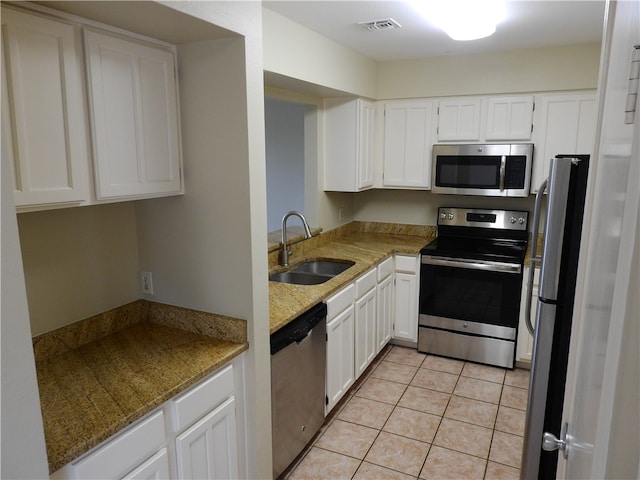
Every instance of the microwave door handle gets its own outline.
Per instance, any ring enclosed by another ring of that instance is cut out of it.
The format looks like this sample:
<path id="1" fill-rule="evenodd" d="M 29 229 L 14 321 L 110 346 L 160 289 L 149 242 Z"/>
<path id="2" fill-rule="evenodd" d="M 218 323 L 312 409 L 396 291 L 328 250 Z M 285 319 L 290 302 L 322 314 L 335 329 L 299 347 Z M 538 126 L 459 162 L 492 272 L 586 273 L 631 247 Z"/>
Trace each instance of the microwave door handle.
<path id="1" fill-rule="evenodd" d="M 548 179 L 545 179 L 541 184 L 536 195 L 534 210 L 532 234 L 531 252 L 527 285 L 527 289 L 525 313 L 526 326 L 531 335 L 535 335 L 535 330 L 533 326 L 531 318 L 532 308 L 532 294 L 535 271 L 536 266 L 541 264 L 542 257 L 537 255 L 540 217 L 542 202 L 544 198 L 544 193 L 547 187 Z"/>
<path id="2" fill-rule="evenodd" d="M 505 182 L 506 168 L 506 157 L 504 154 L 501 158 L 500 169 L 499 191 L 504 191 Z"/>

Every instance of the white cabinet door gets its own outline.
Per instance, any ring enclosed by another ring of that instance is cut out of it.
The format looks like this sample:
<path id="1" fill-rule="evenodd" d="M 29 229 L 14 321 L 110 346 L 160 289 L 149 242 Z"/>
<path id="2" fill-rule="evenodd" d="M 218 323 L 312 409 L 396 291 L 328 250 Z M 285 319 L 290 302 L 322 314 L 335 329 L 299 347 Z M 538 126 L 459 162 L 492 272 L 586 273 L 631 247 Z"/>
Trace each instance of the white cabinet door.
<path id="1" fill-rule="evenodd" d="M 536 98 L 536 111 L 534 117 L 534 125 L 533 140 L 535 144 L 531 188 L 531 193 L 536 193 L 539 186 L 549 173 L 550 159 L 559 154 L 592 154 L 595 140 L 596 114 L 595 93 L 581 93 L 579 94 L 557 94 L 541 95 Z"/>
<path id="2" fill-rule="evenodd" d="M 393 276 L 389 275 L 377 285 L 376 306 L 377 304 L 376 329 L 376 353 L 380 352 L 389 341 L 391 337 L 393 318 Z"/>
<path id="3" fill-rule="evenodd" d="M 324 191 L 341 191 L 354 192 L 373 188 L 373 153 L 375 118 L 375 103 L 364 100 L 325 99 L 324 109 L 325 139 L 325 160 Z"/>
<path id="4" fill-rule="evenodd" d="M 325 413 L 327 415 L 348 390 L 354 382 L 354 306 L 351 305 L 327 323 L 327 363 L 326 386 L 327 403 Z"/>
<path id="5" fill-rule="evenodd" d="M 230 398 L 176 438 L 176 448 L 178 477 L 186 479 L 225 479 L 238 478 L 238 468 L 234 396 Z"/>
<path id="6" fill-rule="evenodd" d="M 413 342 L 417 342 L 418 330 L 418 306 L 419 284 L 419 257 L 414 256 L 396 255 L 395 292 L 394 327 L 393 338 Z"/>
<path id="7" fill-rule="evenodd" d="M 77 27 L 37 16 L 2 8 L 3 61 L 2 68 L 2 123 L 3 137 L 13 158 L 11 164 L 14 183 L 14 199 L 17 207 L 86 201 L 88 194 L 87 168 L 89 155 L 86 106 L 84 93 L 81 38 Z"/>
<path id="8" fill-rule="evenodd" d="M 390 102 L 385 104 L 384 135 L 383 186 L 388 187 L 426 189 L 430 188 L 431 172 L 431 151 L 435 136 L 436 116 L 436 102 L 430 101 L 421 102 Z"/>
<path id="9" fill-rule="evenodd" d="M 529 267 L 525 266 L 523 270 L 523 277 L 525 280 L 522 289 L 521 303 L 518 332 L 518 336 L 516 352 L 516 361 L 523 363 L 531 363 L 532 359 L 534 338 L 529 332 L 526 325 L 526 315 L 527 287 L 526 283 L 529 272 Z M 537 311 L 538 289 L 540 270 L 536 269 L 534 273 L 534 278 L 532 290 L 532 305 L 531 319 L 534 329 L 537 315 Z"/>
<path id="10" fill-rule="evenodd" d="M 355 375 L 357 379 L 360 376 L 371 362 L 377 353 L 376 348 L 377 343 L 376 336 L 376 288 L 373 287 L 355 302 Z"/>
<path id="11" fill-rule="evenodd" d="M 182 193 L 180 144 L 174 54 L 170 51 L 92 31 L 85 31 L 85 35 L 96 183 L 96 195 L 99 200 L 120 197 L 146 197 Z"/>
<path id="12" fill-rule="evenodd" d="M 532 135 L 533 109 L 533 96 L 507 96 L 505 97 L 490 97 L 487 101 L 487 119 L 485 141 L 519 141 L 530 140 Z"/>
<path id="13" fill-rule="evenodd" d="M 375 107 L 374 103 L 362 100 L 358 100 L 359 108 L 359 118 L 358 127 L 359 139 L 357 155 L 357 163 L 358 173 L 356 187 L 359 190 L 372 187 L 374 180 L 373 165 L 374 167 L 374 154 L 373 150 L 374 142 L 375 116 Z"/>
<path id="14" fill-rule="evenodd" d="M 124 476 L 122 480 L 162 480 L 170 478 L 170 471 L 168 453 L 167 449 L 164 448 L 128 474 Z"/>
<path id="15" fill-rule="evenodd" d="M 465 99 L 461 99 L 443 100 L 439 102 L 438 115 L 438 141 L 480 141 L 481 115 L 482 100 L 478 97 L 472 97 Z"/>

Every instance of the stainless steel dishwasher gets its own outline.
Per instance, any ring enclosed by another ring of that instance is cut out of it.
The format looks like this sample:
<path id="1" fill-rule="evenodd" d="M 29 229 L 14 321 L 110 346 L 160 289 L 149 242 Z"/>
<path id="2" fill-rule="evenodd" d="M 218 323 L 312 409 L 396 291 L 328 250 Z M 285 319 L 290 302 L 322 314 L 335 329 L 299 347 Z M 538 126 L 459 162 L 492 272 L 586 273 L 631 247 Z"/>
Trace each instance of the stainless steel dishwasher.
<path id="1" fill-rule="evenodd" d="M 326 320 L 327 306 L 321 302 L 270 336 L 271 352 L 272 429 L 273 466 L 273 478 L 280 476 L 314 436 L 324 422 L 326 359 Z"/>

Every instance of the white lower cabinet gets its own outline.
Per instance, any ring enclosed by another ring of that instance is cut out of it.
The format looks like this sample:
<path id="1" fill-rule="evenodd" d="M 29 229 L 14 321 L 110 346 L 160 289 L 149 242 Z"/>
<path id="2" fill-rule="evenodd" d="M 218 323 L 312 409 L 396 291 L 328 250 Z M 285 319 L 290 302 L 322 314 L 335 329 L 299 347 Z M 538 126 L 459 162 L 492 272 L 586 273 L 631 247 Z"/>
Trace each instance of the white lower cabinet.
<path id="1" fill-rule="evenodd" d="M 376 330 L 376 301 L 377 269 L 374 268 L 357 279 L 355 283 L 356 287 L 355 314 L 355 375 L 357 379 L 365 370 L 371 362 L 377 353 Z"/>
<path id="2" fill-rule="evenodd" d="M 521 363 L 528 364 L 532 363 L 533 347 L 534 339 L 527 329 L 526 322 L 527 282 L 529 272 L 529 267 L 525 266 L 523 270 L 523 281 L 520 313 L 517 344 L 516 351 L 516 361 Z M 536 268 L 534 274 L 534 280 L 531 294 L 532 298 L 531 317 L 532 323 L 535 329 L 537 313 L 538 286 L 539 282 L 540 269 Z"/>
<path id="3" fill-rule="evenodd" d="M 236 444 L 235 403 L 233 395 L 221 405 L 185 431 L 176 438 L 176 449 L 178 478 L 207 479 L 229 479 L 238 477 L 238 464 Z"/>
<path id="4" fill-rule="evenodd" d="M 354 311 L 355 285 L 351 284 L 326 300 L 327 308 L 327 360 L 326 383 L 326 403 L 325 414 L 329 413 L 355 381 L 354 357 Z"/>
<path id="5" fill-rule="evenodd" d="M 329 413 L 389 341 L 392 337 L 394 319 L 396 323 L 396 329 L 393 337 L 417 343 L 417 326 L 419 257 L 408 255 L 397 255 L 386 259 L 325 301 L 327 305 L 327 348 L 326 401 L 325 416 Z M 394 286 L 394 259 L 396 275 L 400 275 L 400 281 Z M 402 318 L 398 324 L 398 312 Z"/>
<path id="6" fill-rule="evenodd" d="M 152 480 L 169 479 L 170 477 L 169 455 L 166 448 L 162 448 L 161 450 L 132 471 L 123 477 L 123 480 Z"/>
<path id="7" fill-rule="evenodd" d="M 418 329 L 418 306 L 419 284 L 419 256 L 409 255 L 395 255 L 395 297 L 393 338 L 396 339 L 413 343 L 417 343 Z"/>
<path id="8" fill-rule="evenodd" d="M 159 409 L 113 436 L 88 453 L 52 474 L 51 479 L 225 479 L 240 478 L 240 456 L 244 455 L 243 438 L 239 438 L 236 417 L 245 411 L 238 404 L 243 402 L 235 394 L 243 389 L 236 384 L 243 366 L 242 356 L 186 391 L 163 404 Z"/>
<path id="9" fill-rule="evenodd" d="M 166 446 L 165 412 L 161 409 L 115 436 L 80 460 L 73 463 L 71 476 L 57 478 L 71 478 L 90 479 L 94 478 L 109 479 L 131 478 L 132 473 L 143 468 L 149 459 Z"/>
<path id="10" fill-rule="evenodd" d="M 388 258 L 378 266 L 378 283 L 376 289 L 376 334 L 377 352 L 381 351 L 391 338 L 393 321 L 393 310 L 394 288 L 393 265 L 393 258 Z"/>
<path id="11" fill-rule="evenodd" d="M 374 286 L 355 302 L 355 354 L 356 360 L 355 364 L 356 372 L 356 377 L 359 377 L 366 369 L 377 353 L 376 330 L 376 288 Z"/>

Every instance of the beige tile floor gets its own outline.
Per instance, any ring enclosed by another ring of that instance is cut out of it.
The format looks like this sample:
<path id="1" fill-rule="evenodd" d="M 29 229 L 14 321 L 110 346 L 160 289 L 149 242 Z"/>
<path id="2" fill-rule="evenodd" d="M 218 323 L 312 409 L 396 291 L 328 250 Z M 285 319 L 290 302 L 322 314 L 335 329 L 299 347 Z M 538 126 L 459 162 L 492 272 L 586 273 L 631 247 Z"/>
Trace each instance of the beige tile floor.
<path id="1" fill-rule="evenodd" d="M 475 479 L 518 479 L 524 428 L 529 372 L 523 369 L 508 370 L 418 353 L 415 349 L 396 346 L 387 346 L 331 413 L 315 439 L 284 476 L 288 479 Z"/>

